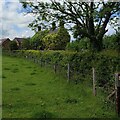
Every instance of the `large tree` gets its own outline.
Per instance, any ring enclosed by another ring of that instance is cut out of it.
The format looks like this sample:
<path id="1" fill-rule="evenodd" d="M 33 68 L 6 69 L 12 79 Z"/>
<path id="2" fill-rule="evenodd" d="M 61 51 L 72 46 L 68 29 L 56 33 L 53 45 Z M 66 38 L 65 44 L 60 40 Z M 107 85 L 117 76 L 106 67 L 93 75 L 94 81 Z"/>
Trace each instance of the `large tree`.
<path id="1" fill-rule="evenodd" d="M 31 48 L 32 49 L 34 49 L 43 50 L 45 47 L 43 39 L 49 32 L 48 30 L 43 30 L 45 31 L 39 31 L 35 33 L 36 34 L 32 36 L 30 40 Z"/>
<path id="2" fill-rule="evenodd" d="M 64 28 L 64 26 L 60 26 L 60 28 L 59 28 L 54 31 L 50 31 L 50 33 L 43 38 L 45 39 L 43 39 L 45 43 L 46 49 L 53 50 L 65 50 L 66 46 L 70 41 L 70 36 L 67 30 L 67 29 Z"/>
<path id="3" fill-rule="evenodd" d="M 24 8 L 26 8 L 28 13 L 32 13 L 32 14 L 36 15 L 36 16 L 35 20 L 29 25 L 33 28 L 35 28 L 40 24 L 44 26 L 47 20 L 48 24 L 53 23 L 50 21 L 55 21 L 57 22 L 58 20 L 63 19 L 66 25 L 67 23 L 71 24 L 75 26 L 75 28 L 73 27 L 75 29 L 77 29 L 78 35 L 79 36 L 81 36 L 89 38 L 92 46 L 93 50 L 98 50 L 98 51 L 102 49 L 102 43 L 104 34 L 108 31 L 106 28 L 108 23 L 111 21 L 116 19 L 117 21 L 117 16 L 119 16 L 120 4 L 120 2 L 102 2 L 104 1 L 98 2 L 93 2 L 95 0 L 91 0 L 92 2 L 80 2 L 76 0 L 71 1 L 69 0 L 60 1 L 56 0 L 51 0 L 48 2 L 34 2 L 27 0 L 27 2 L 20 2 L 22 3 Z"/>

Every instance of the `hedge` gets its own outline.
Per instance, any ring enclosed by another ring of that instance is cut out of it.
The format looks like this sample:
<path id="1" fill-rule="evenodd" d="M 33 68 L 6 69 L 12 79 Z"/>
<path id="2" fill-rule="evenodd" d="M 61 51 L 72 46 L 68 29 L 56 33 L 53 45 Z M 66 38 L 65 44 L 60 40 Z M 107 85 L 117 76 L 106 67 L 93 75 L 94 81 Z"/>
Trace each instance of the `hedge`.
<path id="1" fill-rule="evenodd" d="M 92 82 L 92 67 L 94 67 L 96 71 L 96 75 L 97 81 L 98 86 L 103 87 L 114 87 L 114 73 L 119 72 L 120 70 L 120 57 L 117 53 L 115 54 L 109 54 L 106 52 L 97 53 L 85 52 L 79 52 L 61 51 L 45 51 L 27 50 L 17 50 L 19 51 L 14 51 L 15 55 L 27 57 L 27 58 L 36 60 L 40 63 L 45 63 L 51 65 L 55 65 L 55 63 L 59 70 L 59 68 L 63 68 L 62 69 L 66 74 L 67 70 L 67 66 L 68 62 L 70 64 L 71 76 L 71 81 L 74 81 L 81 82 L 81 81 L 86 79 L 91 80 L 91 84 Z"/>

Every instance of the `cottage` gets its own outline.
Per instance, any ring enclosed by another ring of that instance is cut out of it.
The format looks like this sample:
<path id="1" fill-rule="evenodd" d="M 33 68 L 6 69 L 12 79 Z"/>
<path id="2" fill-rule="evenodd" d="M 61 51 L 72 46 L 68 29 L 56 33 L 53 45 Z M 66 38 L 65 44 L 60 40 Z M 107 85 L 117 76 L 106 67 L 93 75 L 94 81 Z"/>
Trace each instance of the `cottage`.
<path id="1" fill-rule="evenodd" d="M 24 38 L 19 38 L 15 37 L 14 40 L 17 44 L 17 45 L 20 50 L 22 46 L 21 47 L 22 44 L 22 40 L 23 42 Z"/>
<path id="2" fill-rule="evenodd" d="M 1 49 L 9 50 L 10 40 L 9 38 L 3 38 L 5 39 L 0 39 L 0 46 L 3 48 Z"/>

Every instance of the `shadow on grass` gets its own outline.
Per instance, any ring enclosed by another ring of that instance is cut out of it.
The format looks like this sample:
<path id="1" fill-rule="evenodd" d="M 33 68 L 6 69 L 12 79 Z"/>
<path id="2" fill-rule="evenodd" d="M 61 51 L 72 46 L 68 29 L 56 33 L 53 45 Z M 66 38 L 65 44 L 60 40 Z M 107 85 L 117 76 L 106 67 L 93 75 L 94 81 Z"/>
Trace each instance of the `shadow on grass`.
<path id="1" fill-rule="evenodd" d="M 12 66 L 18 66 L 18 64 L 12 64 Z"/>
<path id="2" fill-rule="evenodd" d="M 30 66 L 25 67 L 29 69 L 33 67 Z"/>
<path id="3" fill-rule="evenodd" d="M 5 79 L 7 77 L 4 75 L 2 75 L 2 79 Z"/>
<path id="4" fill-rule="evenodd" d="M 10 70 L 10 68 L 4 68 L 4 70 Z"/>
<path id="5" fill-rule="evenodd" d="M 10 71 L 13 73 L 16 73 L 20 71 L 18 70 L 20 69 L 16 68 Z"/>
<path id="6" fill-rule="evenodd" d="M 43 110 L 42 110 L 38 112 L 33 115 L 33 118 L 56 118 L 56 114 L 55 116 L 53 113 Z"/>
<path id="7" fill-rule="evenodd" d="M 37 84 L 33 83 L 26 83 L 25 85 L 29 86 L 33 86 Z"/>
<path id="8" fill-rule="evenodd" d="M 65 101 L 65 103 L 69 103 L 72 104 L 70 103 L 74 104 L 78 103 L 78 100 L 74 98 L 67 98 Z"/>
<path id="9" fill-rule="evenodd" d="M 30 75 L 34 75 L 38 73 L 33 72 L 31 73 L 30 74 Z"/>
<path id="10" fill-rule="evenodd" d="M 19 91 L 21 89 L 16 87 L 15 88 L 11 88 L 12 91 Z"/>

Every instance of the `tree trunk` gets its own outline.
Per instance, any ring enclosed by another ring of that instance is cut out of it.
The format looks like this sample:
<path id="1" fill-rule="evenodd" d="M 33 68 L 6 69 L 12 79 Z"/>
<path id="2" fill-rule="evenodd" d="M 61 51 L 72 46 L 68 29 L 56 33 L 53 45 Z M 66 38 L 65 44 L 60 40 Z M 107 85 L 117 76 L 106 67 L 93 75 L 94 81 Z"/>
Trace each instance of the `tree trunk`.
<path id="1" fill-rule="evenodd" d="M 91 49 L 93 51 L 101 51 L 103 48 L 103 40 L 101 39 L 92 38 L 90 39 Z"/>

